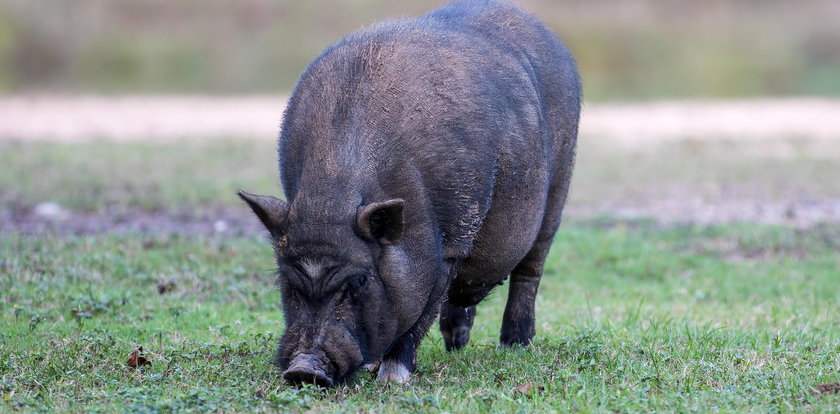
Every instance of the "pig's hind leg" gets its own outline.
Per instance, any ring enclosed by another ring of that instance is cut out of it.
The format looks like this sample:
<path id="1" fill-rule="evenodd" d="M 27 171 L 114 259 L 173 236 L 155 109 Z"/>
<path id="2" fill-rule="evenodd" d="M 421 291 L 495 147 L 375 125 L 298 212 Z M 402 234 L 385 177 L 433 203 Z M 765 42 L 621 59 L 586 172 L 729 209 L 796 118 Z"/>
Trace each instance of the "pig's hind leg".
<path id="1" fill-rule="evenodd" d="M 500 344 L 507 347 L 516 345 L 529 346 L 535 334 L 535 301 L 546 258 L 560 223 L 563 208 L 568 190 L 569 182 L 568 178 L 557 177 L 552 191 L 547 202 L 547 209 L 537 238 L 531 248 L 526 255 L 511 272 L 510 279 L 509 293 L 504 313 L 500 336 Z"/>
<path id="2" fill-rule="evenodd" d="M 447 351 L 451 351 L 460 349 L 467 345 L 470 337 L 470 331 L 473 325 L 476 313 L 476 307 L 472 306 L 464 307 L 451 304 L 447 301 L 443 305 L 441 309 L 440 320 L 440 330 L 442 334 Z"/>
<path id="3" fill-rule="evenodd" d="M 538 243 L 514 269 L 511 274 L 509 292 L 504 313 L 500 337 L 500 342 L 503 346 L 510 347 L 516 345 L 529 346 L 535 333 L 535 300 L 543 268 L 544 259 L 548 251 L 548 247 Z"/>

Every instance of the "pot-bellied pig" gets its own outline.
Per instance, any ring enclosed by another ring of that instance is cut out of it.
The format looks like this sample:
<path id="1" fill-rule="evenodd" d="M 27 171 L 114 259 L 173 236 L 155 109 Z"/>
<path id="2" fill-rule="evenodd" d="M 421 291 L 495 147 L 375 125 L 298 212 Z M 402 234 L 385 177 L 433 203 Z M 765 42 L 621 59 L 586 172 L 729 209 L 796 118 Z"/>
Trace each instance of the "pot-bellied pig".
<path id="1" fill-rule="evenodd" d="M 502 346 L 528 345 L 534 336 L 534 304 L 545 259 L 560 221 L 572 173 L 581 101 L 579 79 L 573 58 L 560 40 L 534 17 L 509 4 L 493 1 L 456 2 L 417 19 L 388 21 L 353 34 L 322 52 L 304 71 L 291 96 L 283 119 L 278 149 L 280 176 L 286 200 L 239 192 L 271 234 L 286 325 L 276 358 L 286 380 L 330 386 L 349 377 L 362 366 L 380 361 L 378 380 L 407 382 L 416 365 L 416 350 L 437 315 L 447 350 L 465 347 L 475 315 L 475 306 L 510 275 L 510 288 L 500 336 Z"/>

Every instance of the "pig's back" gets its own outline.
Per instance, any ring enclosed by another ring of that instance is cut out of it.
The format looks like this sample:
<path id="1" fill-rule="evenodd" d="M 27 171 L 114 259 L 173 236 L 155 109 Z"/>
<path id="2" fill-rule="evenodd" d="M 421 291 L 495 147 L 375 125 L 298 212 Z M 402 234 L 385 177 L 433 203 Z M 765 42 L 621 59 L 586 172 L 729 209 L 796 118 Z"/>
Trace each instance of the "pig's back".
<path id="1" fill-rule="evenodd" d="M 564 172 L 573 155 L 579 108 L 579 87 L 573 61 L 561 43 L 534 18 L 509 5 L 481 1 L 452 4 L 419 19 L 390 22 L 353 35 L 324 52 L 304 73 L 289 103 L 280 142 L 281 175 L 288 199 L 294 199 L 300 187 L 320 188 L 325 197 L 342 197 L 326 183 L 340 183 L 346 198 L 366 202 L 398 197 L 406 200 L 406 230 L 432 222 L 438 226 L 446 257 L 463 257 L 468 254 L 495 199 L 543 198 L 555 174 Z M 541 217 L 540 212 L 529 212 L 523 216 Z"/>

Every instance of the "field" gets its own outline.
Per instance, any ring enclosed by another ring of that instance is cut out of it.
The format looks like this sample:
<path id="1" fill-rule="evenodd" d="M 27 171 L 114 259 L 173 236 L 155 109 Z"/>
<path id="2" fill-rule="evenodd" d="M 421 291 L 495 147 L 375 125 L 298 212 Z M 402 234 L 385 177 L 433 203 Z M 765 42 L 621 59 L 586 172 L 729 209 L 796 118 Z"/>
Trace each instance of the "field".
<path id="1" fill-rule="evenodd" d="M 343 0 L 276 1 L 270 0 L 182 0 L 175 3 L 164 0 L 101 0 L 80 2 L 68 0 L 0 0 L 0 93 L 17 93 L 30 91 L 100 93 L 288 93 L 304 66 L 320 51 L 352 31 L 384 19 L 423 15 L 448 0 Z M 580 65 L 587 101 L 727 97 L 788 96 L 812 95 L 840 97 L 840 33 L 835 29 L 840 6 L 836 0 L 809 0 L 805 3 L 773 0 L 719 0 L 714 2 L 631 0 L 595 1 L 512 0 L 536 15 L 567 42 Z"/>
<path id="2" fill-rule="evenodd" d="M 583 136 L 567 217 L 552 248 L 537 303 L 537 336 L 531 348 L 506 350 L 496 347 L 506 289 L 502 286 L 481 306 L 471 342 L 462 352 L 446 353 L 436 326 L 422 345 L 412 386 L 378 384 L 364 371 L 346 386 L 328 390 L 289 387 L 271 364 L 273 348 L 283 329 L 278 293 L 274 290 L 270 251 L 257 222 L 233 195 L 236 188 L 279 195 L 272 141 L 262 140 L 105 141 L 65 142 L 0 140 L 0 366 L 0 411 L 347 411 L 494 412 L 498 411 L 663 412 L 835 412 L 840 406 L 837 383 L 840 379 L 840 218 L 840 189 L 832 178 L 840 175 L 836 142 L 779 137 L 754 141 L 684 139 L 645 145 L 618 145 L 600 136 Z M 130 353 L 139 346 L 149 365 L 129 367 Z"/>
<path id="3" fill-rule="evenodd" d="M 401 1 L 149 0 L 0 0 L 0 412 L 821 412 L 840 413 L 840 63 L 837 0 L 597 1 L 513 0 L 561 36 L 579 63 L 585 99 L 575 175 L 563 222 L 548 259 L 537 303 L 537 335 L 529 348 L 502 349 L 497 344 L 507 286 L 501 286 L 480 306 L 469 346 L 448 354 L 435 324 L 422 344 L 412 385 L 379 384 L 368 371 L 335 388 L 291 387 L 271 361 L 284 327 L 269 243 L 258 221 L 235 195 L 237 189 L 279 196 L 275 140 L 286 96 L 308 61 L 347 33 L 382 19 L 424 14 L 446 0 Z"/>

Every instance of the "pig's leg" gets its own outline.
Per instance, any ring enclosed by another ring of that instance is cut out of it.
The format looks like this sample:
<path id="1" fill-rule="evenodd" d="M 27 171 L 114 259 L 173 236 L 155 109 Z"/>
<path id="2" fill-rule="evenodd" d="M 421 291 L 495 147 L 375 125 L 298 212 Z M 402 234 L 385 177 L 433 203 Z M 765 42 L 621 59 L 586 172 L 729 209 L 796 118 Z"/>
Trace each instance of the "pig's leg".
<path id="1" fill-rule="evenodd" d="M 410 382 L 411 374 L 416 369 L 416 353 L 422 339 L 435 319 L 436 311 L 422 316 L 416 325 L 405 334 L 399 338 L 389 351 L 383 358 L 378 370 L 377 377 L 377 381 L 386 382 L 393 382 L 405 384 Z"/>
<path id="2" fill-rule="evenodd" d="M 554 189 L 549 195 L 546 212 L 538 235 L 532 247 L 523 259 L 517 265 L 511 273 L 509 293 L 504 313 L 500 337 L 500 343 L 507 347 L 518 345 L 528 346 L 535 335 L 535 300 L 543 270 L 544 264 L 560 222 L 564 204 L 568 192 L 570 171 L 555 178 Z"/>
<path id="3" fill-rule="evenodd" d="M 511 274 L 509 293 L 507 302 L 503 317 L 500 339 L 502 345 L 508 347 L 519 344 L 525 346 L 529 345 L 535 333 L 535 317 L 534 306 L 545 256 L 548 251 L 548 246 L 535 246 L 526 256 L 524 260 L 515 267 Z"/>
<path id="4" fill-rule="evenodd" d="M 377 375 L 377 381 L 387 382 L 408 383 L 411 378 L 411 373 L 416 369 L 416 353 L 420 343 L 437 316 L 446 291 L 454 274 L 455 268 L 455 262 L 445 262 L 438 270 L 441 274 L 446 275 L 437 279 L 424 309 L 419 319 L 407 333 L 400 337 L 382 359 Z"/>
<path id="5" fill-rule="evenodd" d="M 476 313 L 476 306 L 463 307 L 450 304 L 449 302 L 445 302 L 442 307 L 440 317 L 440 328 L 447 351 L 451 351 L 460 349 L 467 345 L 470 337 L 470 331 L 472 327 Z"/>

